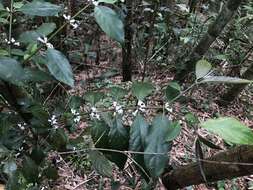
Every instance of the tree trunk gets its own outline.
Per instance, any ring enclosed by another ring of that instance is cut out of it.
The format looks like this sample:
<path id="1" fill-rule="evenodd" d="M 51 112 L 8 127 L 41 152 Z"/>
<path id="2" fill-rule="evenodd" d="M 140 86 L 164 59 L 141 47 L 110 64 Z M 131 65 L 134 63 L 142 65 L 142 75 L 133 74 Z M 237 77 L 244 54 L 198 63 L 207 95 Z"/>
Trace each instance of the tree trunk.
<path id="1" fill-rule="evenodd" d="M 219 180 L 230 179 L 237 177 L 249 175 L 253 174 L 253 146 L 238 146 L 238 147 L 219 153 L 209 158 L 203 162 L 203 170 L 205 174 L 206 178 L 208 182 L 214 182 Z M 191 164 L 163 173 L 162 179 L 164 186 L 169 190 L 175 190 L 179 188 L 183 188 L 191 185 L 195 185 L 200 184 L 205 182 L 202 176 L 197 162 Z"/>
<path id="2" fill-rule="evenodd" d="M 122 71 L 123 81 L 131 81 L 132 79 L 132 46 L 133 32 L 131 27 L 132 23 L 132 17 L 133 5 L 133 1 L 131 0 L 126 0 L 127 14 L 127 15 L 125 19 L 125 42 L 122 48 Z"/>
<path id="3" fill-rule="evenodd" d="M 246 83 L 244 84 L 237 84 L 233 85 L 233 87 L 228 90 L 222 97 L 219 102 L 222 105 L 227 105 L 235 99 L 242 91 L 248 84 Z M 245 71 L 241 77 L 241 78 L 251 80 L 253 80 L 253 62 L 250 67 Z"/>
<path id="4" fill-rule="evenodd" d="M 176 80 L 182 81 L 183 78 L 188 74 L 193 71 L 195 67 L 195 63 L 202 58 L 202 57 L 208 50 L 211 45 L 216 39 L 220 34 L 224 28 L 231 19 L 238 8 L 242 2 L 242 0 L 229 0 L 226 5 L 223 6 L 222 10 L 216 19 L 215 22 L 210 25 L 207 32 L 204 37 L 200 40 L 199 44 L 195 47 L 193 51 L 187 59 L 183 64 L 183 68 L 182 69 L 175 77 Z"/>

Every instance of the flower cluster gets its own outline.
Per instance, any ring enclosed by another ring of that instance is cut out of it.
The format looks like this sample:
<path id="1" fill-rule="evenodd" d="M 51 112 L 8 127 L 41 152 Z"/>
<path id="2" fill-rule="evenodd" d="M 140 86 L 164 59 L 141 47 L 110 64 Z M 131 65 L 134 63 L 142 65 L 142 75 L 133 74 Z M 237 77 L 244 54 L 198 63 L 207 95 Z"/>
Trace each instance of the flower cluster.
<path id="1" fill-rule="evenodd" d="M 53 116 L 49 119 L 48 118 L 48 123 L 49 121 L 51 125 L 54 129 L 58 129 L 59 128 L 57 120 L 55 115 L 51 115 Z"/>
<path id="2" fill-rule="evenodd" d="M 94 107 L 92 107 L 91 110 L 91 114 L 90 115 L 91 119 L 95 120 L 94 119 L 100 120 L 100 115 L 98 113 L 97 109 Z"/>
<path id="3" fill-rule="evenodd" d="M 72 113 L 74 117 L 74 121 L 75 123 L 79 123 L 81 119 L 80 113 L 78 112 L 76 112 L 78 111 L 72 108 L 71 110 L 71 114 Z"/>
<path id="4" fill-rule="evenodd" d="M 133 115 L 136 116 L 139 111 L 143 113 L 145 113 L 146 109 L 146 105 L 143 101 L 139 100 L 137 104 L 138 107 L 136 111 L 133 112 Z"/>
<path id="5" fill-rule="evenodd" d="M 21 130 L 25 130 L 25 126 L 27 126 L 27 123 L 19 123 L 18 126 Z"/>
<path id="6" fill-rule="evenodd" d="M 74 29 L 78 28 L 80 24 L 79 22 L 74 19 L 72 19 L 70 15 L 63 14 L 64 19 L 68 21 L 69 23 L 73 28 Z"/>
<path id="7" fill-rule="evenodd" d="M 50 43 L 48 42 L 48 38 L 44 36 L 45 37 L 38 37 L 37 40 L 46 45 L 47 48 L 53 49 L 55 47 Z"/>
<path id="8" fill-rule="evenodd" d="M 20 46 L 20 42 L 15 42 L 17 41 L 13 38 L 12 38 L 9 40 L 5 39 L 5 42 L 9 45 L 14 44 L 12 45 Z"/>
<path id="9" fill-rule="evenodd" d="M 115 110 L 114 115 L 118 114 L 122 115 L 123 113 L 123 109 L 121 105 L 119 105 L 115 100 L 113 103 L 113 106 Z"/>

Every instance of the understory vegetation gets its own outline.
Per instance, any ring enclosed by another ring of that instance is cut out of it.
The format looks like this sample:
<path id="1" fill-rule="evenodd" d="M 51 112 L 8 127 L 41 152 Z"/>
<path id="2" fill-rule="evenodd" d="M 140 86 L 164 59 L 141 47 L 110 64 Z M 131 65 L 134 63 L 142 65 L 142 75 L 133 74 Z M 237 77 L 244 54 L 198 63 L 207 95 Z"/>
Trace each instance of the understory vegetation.
<path id="1" fill-rule="evenodd" d="M 253 84 L 253 2 L 249 0 L 188 0 L 96 0 L 0 0 L 0 190 L 40 190 L 129 189 L 172 189 L 253 189 Z"/>

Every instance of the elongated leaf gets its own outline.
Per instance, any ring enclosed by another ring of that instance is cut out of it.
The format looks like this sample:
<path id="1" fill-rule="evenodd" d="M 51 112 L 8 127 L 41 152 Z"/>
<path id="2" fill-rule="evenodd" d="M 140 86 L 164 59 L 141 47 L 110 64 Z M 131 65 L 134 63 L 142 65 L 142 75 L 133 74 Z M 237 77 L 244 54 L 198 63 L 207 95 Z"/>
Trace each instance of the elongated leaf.
<path id="1" fill-rule="evenodd" d="M 153 177 L 157 177 L 161 175 L 169 159 L 168 155 L 167 155 L 171 148 L 171 143 L 170 143 L 166 141 L 170 130 L 171 130 L 171 124 L 169 120 L 164 116 L 163 115 L 159 115 L 153 120 L 151 128 L 150 128 L 148 136 L 146 138 L 145 143 L 146 145 L 145 150 L 144 161 L 146 166 L 150 173 Z"/>
<path id="2" fill-rule="evenodd" d="M 22 12 L 25 14 L 35 16 L 55 16 L 62 10 L 61 6 L 60 6 L 47 2 L 34 1 L 29 3 L 28 3 L 23 6 L 18 10 Z"/>
<path id="3" fill-rule="evenodd" d="M 36 166 L 36 163 L 29 157 L 25 157 L 25 159 L 23 163 L 22 172 L 23 175 L 28 182 L 33 183 L 37 182 L 38 181 L 39 169 L 37 164 Z"/>
<path id="4" fill-rule="evenodd" d="M 236 84 L 239 83 L 237 84 L 242 83 L 252 83 L 253 81 L 248 80 L 244 79 L 241 79 L 236 77 L 232 77 L 218 76 L 209 76 L 211 77 L 207 77 L 202 80 L 201 83 L 205 83 L 209 82 L 216 83 L 234 83 Z"/>
<path id="5" fill-rule="evenodd" d="M 112 165 L 106 157 L 101 153 L 97 151 L 90 151 L 89 153 L 90 159 L 94 168 L 97 172 L 103 176 L 110 177 L 112 177 Z"/>
<path id="6" fill-rule="evenodd" d="M 113 4 L 119 0 L 98 0 L 99 3 L 105 2 L 103 3 Z"/>
<path id="7" fill-rule="evenodd" d="M 123 126 L 121 119 L 119 116 L 115 116 L 117 117 L 114 120 L 113 125 L 110 129 L 109 136 L 109 144 L 112 150 L 113 149 L 114 149 L 122 151 L 128 150 L 129 144 L 129 132 L 127 128 Z M 107 157 L 113 162 L 121 169 L 123 169 L 127 159 L 127 156 L 121 153 L 109 153 L 111 154 L 107 154 Z"/>
<path id="8" fill-rule="evenodd" d="M 0 59 L 0 79 L 2 79 L 3 80 L 19 86 L 23 84 L 22 82 L 24 78 L 25 72 L 24 70 L 18 62 L 14 59 L 3 57 L 1 58 Z"/>
<path id="9" fill-rule="evenodd" d="M 196 72 L 195 70 L 196 74 L 196 78 L 198 79 L 202 78 L 207 75 L 210 71 L 212 67 L 212 66 L 208 61 L 204 60 L 201 60 L 197 62 L 196 67 Z"/>
<path id="10" fill-rule="evenodd" d="M 48 35 L 54 31 L 56 27 L 56 24 L 54 23 L 43 23 L 42 25 L 35 30 L 31 31 L 27 31 L 23 33 L 19 36 L 19 40 L 17 41 L 24 43 L 36 43 L 38 38 L 43 36 L 47 36 Z"/>
<path id="11" fill-rule="evenodd" d="M 74 86 L 74 82 L 72 70 L 68 60 L 67 59 L 60 51 L 53 49 L 49 48 L 46 53 L 47 65 L 48 68 L 51 74 L 58 80 L 72 87 Z"/>
<path id="12" fill-rule="evenodd" d="M 201 123 L 201 126 L 209 131 L 218 135 L 224 139 L 225 141 L 230 142 L 236 144 L 249 145 L 253 145 L 253 134 L 252 130 L 237 120 L 233 118 L 227 117 L 221 117 L 223 118 L 214 119 L 210 119 L 205 122 Z"/>
<path id="13" fill-rule="evenodd" d="M 113 39 L 121 43 L 125 42 L 124 41 L 124 26 L 122 21 L 119 16 L 115 11 L 108 7 L 102 6 L 96 6 L 94 12 L 94 14 L 96 21 L 103 31 L 109 36 Z"/>
<path id="14" fill-rule="evenodd" d="M 148 124 L 142 116 L 143 115 L 138 114 L 135 119 L 130 129 L 130 134 L 129 149 L 133 151 L 139 151 L 143 149 L 145 144 L 145 139 L 148 133 L 149 124 L 148 126 Z"/>
<path id="15" fill-rule="evenodd" d="M 148 82 L 134 82 L 132 86 L 132 91 L 133 95 L 137 97 L 137 99 L 142 100 L 153 92 L 154 88 L 152 84 Z"/>

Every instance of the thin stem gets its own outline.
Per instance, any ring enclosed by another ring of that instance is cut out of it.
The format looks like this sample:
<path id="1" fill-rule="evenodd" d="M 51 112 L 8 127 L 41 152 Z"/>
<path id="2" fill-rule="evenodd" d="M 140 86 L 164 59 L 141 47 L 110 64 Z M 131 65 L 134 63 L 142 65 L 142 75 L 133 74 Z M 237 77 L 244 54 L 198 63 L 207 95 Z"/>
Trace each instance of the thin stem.
<path id="1" fill-rule="evenodd" d="M 9 44 L 9 56 L 11 56 L 11 49 L 12 43 L 11 45 L 12 31 L 13 17 L 13 5 L 14 1 L 13 3 L 14 0 L 11 0 L 10 11 L 9 26 L 9 34 L 8 38 Z"/>

